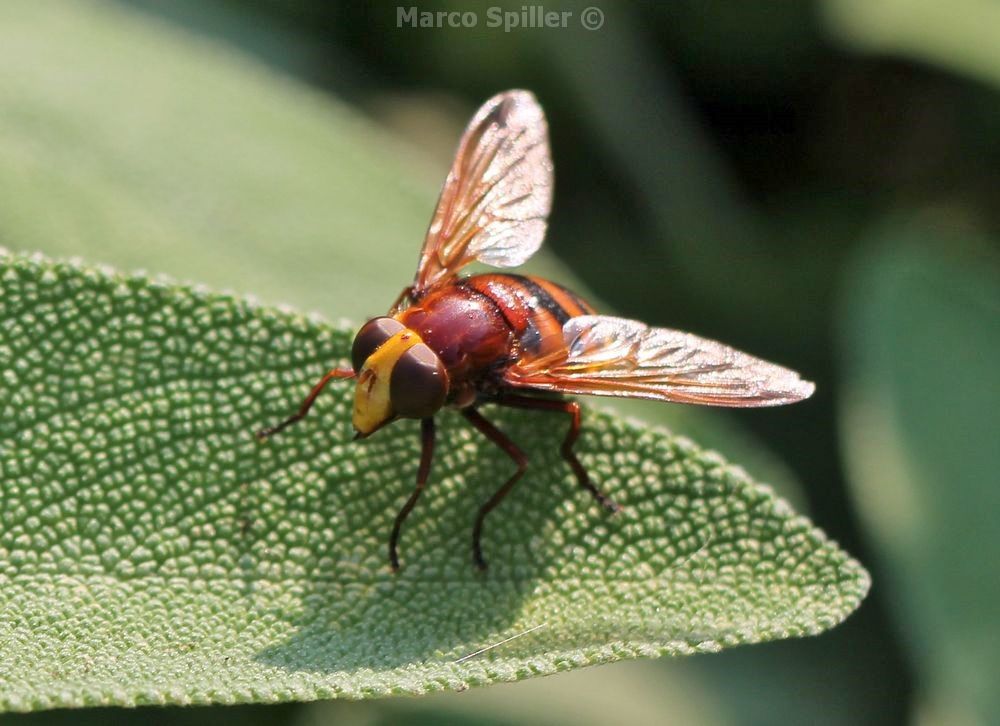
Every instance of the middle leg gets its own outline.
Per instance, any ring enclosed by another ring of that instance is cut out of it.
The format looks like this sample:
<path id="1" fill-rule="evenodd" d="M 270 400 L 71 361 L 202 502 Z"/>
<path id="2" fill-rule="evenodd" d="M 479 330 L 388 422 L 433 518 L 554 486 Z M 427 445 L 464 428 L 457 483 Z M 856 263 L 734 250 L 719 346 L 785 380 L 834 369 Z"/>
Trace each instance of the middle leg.
<path id="1" fill-rule="evenodd" d="M 496 507 L 510 491 L 514 485 L 523 475 L 527 468 L 527 458 L 517 445 L 473 408 L 468 408 L 461 411 L 463 415 L 469 422 L 509 456 L 517 466 L 517 470 L 493 495 L 479 510 L 473 530 L 473 551 L 475 564 L 481 570 L 485 570 L 487 566 L 482 554 L 481 539 L 483 526 L 486 515 Z"/>

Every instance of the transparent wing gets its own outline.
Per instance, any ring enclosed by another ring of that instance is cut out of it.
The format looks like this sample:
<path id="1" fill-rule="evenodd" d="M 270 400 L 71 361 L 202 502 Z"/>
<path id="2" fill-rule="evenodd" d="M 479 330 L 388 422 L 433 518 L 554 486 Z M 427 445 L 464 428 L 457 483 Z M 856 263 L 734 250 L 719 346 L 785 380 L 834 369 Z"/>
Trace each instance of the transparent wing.
<path id="1" fill-rule="evenodd" d="M 532 94 L 526 91 L 515 90 L 498 94 L 486 102 L 472 118 L 461 139 L 453 165 L 446 179 L 422 249 L 414 284 L 414 294 L 418 296 L 437 284 L 455 275 L 460 268 L 474 261 L 500 267 L 514 267 L 528 259 L 542 245 L 552 198 L 553 170 L 549 149 L 547 127 L 543 111 Z"/>
<path id="2" fill-rule="evenodd" d="M 675 402 L 734 407 L 755 407 L 787 404 L 810 397 L 815 385 L 802 379 L 795 372 L 749 355 L 717 342 L 676 330 L 651 327 L 636 321 L 614 317 L 589 315 L 570 318 L 563 327 L 564 348 L 546 357 L 519 362 L 507 370 L 506 381 L 511 386 L 578 394 L 643 398 Z"/>

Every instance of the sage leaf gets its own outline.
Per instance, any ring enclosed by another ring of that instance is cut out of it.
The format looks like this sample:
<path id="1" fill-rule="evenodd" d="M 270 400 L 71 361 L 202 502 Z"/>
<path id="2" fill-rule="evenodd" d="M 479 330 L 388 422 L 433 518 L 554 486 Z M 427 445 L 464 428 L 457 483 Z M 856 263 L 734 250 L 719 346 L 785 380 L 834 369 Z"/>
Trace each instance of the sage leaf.
<path id="1" fill-rule="evenodd" d="M 589 407 L 577 451 L 596 481 L 625 509 L 610 517 L 578 485 L 557 452 L 563 428 L 546 415 L 483 410 L 527 450 L 533 468 L 487 522 L 484 546 L 492 567 L 483 575 L 470 564 L 470 530 L 476 509 L 510 474 L 511 462 L 452 413 L 444 412 L 431 484 L 403 530 L 400 574 L 387 570 L 386 543 L 392 520 L 413 485 L 419 447 L 415 422 L 400 422 L 362 443 L 350 443 L 350 385 L 332 386 L 305 421 L 262 445 L 252 431 L 291 410 L 326 367 L 347 358 L 353 331 L 296 314 L 172 283 L 33 256 L 4 255 L 0 262 L 0 707 L 11 711 L 89 705 L 269 702 L 430 692 L 519 679 L 625 658 L 710 652 L 735 645 L 819 633 L 841 622 L 860 602 L 870 585 L 866 571 L 789 506 L 721 457 L 679 436 L 636 425 Z"/>

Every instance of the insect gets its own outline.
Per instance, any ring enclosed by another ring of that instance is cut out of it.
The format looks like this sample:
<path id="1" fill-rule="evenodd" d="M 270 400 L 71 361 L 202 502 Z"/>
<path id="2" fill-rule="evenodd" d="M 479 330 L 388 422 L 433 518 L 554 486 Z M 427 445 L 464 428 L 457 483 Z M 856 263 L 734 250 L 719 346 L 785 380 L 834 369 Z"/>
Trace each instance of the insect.
<path id="1" fill-rule="evenodd" d="M 598 315 L 588 303 L 566 288 L 543 278 L 495 272 L 461 277 L 458 272 L 473 261 L 504 268 L 520 265 L 539 249 L 545 233 L 554 187 L 545 114 L 531 92 L 511 90 L 492 97 L 477 111 L 464 131 L 425 238 L 413 284 L 404 289 L 386 316 L 374 318 L 361 327 L 353 342 L 351 368 L 333 368 L 315 385 L 296 413 L 276 426 L 257 432 L 263 439 L 304 418 L 322 390 L 332 379 L 356 380 L 352 423 L 360 439 L 401 417 L 421 420 L 422 450 L 415 487 L 396 517 L 388 544 L 391 570 L 399 570 L 398 545 L 401 529 L 428 482 L 435 446 L 435 414 L 444 406 L 456 407 L 463 417 L 511 458 L 517 469 L 479 509 L 472 531 L 474 564 L 486 569 L 481 542 L 486 516 L 501 503 L 528 468 L 524 452 L 478 411 L 485 403 L 560 414 L 569 421 L 560 451 L 580 483 L 607 511 L 619 508 L 594 485 L 573 450 L 580 430 L 580 404 L 551 394 L 575 394 L 624 397 L 730 407 L 757 407 L 793 403 L 811 395 L 815 387 L 790 370 L 695 335 L 622 318 Z"/>

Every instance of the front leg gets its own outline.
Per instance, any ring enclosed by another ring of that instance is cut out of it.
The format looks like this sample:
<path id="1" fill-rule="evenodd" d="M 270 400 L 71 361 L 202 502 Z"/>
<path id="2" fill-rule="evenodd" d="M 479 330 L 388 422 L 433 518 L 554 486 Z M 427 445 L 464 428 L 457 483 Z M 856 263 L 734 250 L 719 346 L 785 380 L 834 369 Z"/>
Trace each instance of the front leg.
<path id="1" fill-rule="evenodd" d="M 323 377 L 313 388 L 301 405 L 297 412 L 276 426 L 261 429 L 256 434 L 257 440 L 263 440 L 279 432 L 304 418 L 308 413 L 319 394 L 331 380 L 336 379 L 351 378 L 355 376 L 354 370 L 350 368 L 335 368 L 326 373 Z"/>
<path id="2" fill-rule="evenodd" d="M 422 447 L 420 463 L 418 469 L 416 486 L 408 499 L 396 517 L 390 538 L 389 547 L 389 554 L 390 566 L 393 572 L 398 572 L 399 566 L 397 547 L 401 529 L 403 523 L 414 507 L 428 480 L 435 446 L 435 422 L 433 417 L 421 419 L 421 429 Z"/>

